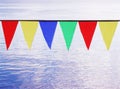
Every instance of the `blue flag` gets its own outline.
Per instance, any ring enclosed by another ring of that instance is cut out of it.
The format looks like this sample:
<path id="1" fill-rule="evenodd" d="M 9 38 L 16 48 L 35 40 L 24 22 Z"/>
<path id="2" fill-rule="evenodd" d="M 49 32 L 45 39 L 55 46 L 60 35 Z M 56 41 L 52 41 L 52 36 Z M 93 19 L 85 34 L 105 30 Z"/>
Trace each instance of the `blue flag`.
<path id="1" fill-rule="evenodd" d="M 56 29 L 57 23 L 57 21 L 40 21 L 40 26 L 44 37 L 46 41 L 49 48 L 51 49 L 51 47 L 54 35 Z"/>

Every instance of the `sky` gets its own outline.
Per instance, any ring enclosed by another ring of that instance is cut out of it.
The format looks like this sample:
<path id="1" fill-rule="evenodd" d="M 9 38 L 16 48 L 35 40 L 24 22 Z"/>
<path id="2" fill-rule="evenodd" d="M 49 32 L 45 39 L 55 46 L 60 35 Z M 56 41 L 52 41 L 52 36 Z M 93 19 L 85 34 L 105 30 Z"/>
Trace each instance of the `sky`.
<path id="1" fill-rule="evenodd" d="M 119 0 L 84 0 L 1 0 L 0 3 L 0 19 L 7 19 L 5 20 L 13 19 L 36 20 L 118 20 L 120 18 L 119 1 Z"/>

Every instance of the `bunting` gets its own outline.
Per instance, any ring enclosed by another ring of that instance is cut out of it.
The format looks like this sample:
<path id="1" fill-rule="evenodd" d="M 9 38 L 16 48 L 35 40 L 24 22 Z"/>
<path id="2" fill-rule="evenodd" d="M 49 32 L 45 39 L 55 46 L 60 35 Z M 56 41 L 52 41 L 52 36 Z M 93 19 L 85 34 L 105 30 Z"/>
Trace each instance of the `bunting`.
<path id="1" fill-rule="evenodd" d="M 66 44 L 68 50 L 69 50 L 73 37 L 75 30 L 77 22 L 73 22 L 61 21 L 60 24 L 64 37 Z"/>
<path id="2" fill-rule="evenodd" d="M 3 29 L 4 36 L 7 50 L 9 49 L 11 42 L 13 38 L 14 34 L 15 33 L 18 22 L 19 21 L 14 21 L 16 20 L 12 21 L 8 20 L 9 21 L 1 21 Z"/>
<path id="3" fill-rule="evenodd" d="M 82 35 L 86 46 L 88 50 L 89 50 L 94 34 L 96 29 L 97 23 L 97 21 L 64 21 L 59 21 L 59 24 L 61 28 L 65 42 L 66 46 L 67 49 L 69 50 L 73 39 L 76 28 L 77 22 L 78 22 L 79 28 L 80 31 Z M 28 48 L 31 48 L 32 46 L 33 41 L 36 33 L 37 32 L 38 24 L 40 25 L 41 31 L 46 42 L 49 48 L 51 49 L 52 45 L 52 44 L 56 30 L 57 25 L 58 21 L 49 21 L 45 20 L 47 21 L 20 21 L 22 31 L 26 42 L 28 46 Z M 110 46 L 112 42 L 112 40 L 114 36 L 118 23 L 118 21 L 99 21 L 99 25 L 102 37 L 108 51 L 110 48 Z M 13 38 L 16 31 L 17 26 L 19 21 L 15 20 L 5 20 L 1 21 L 4 36 L 6 47 L 7 51 L 8 50 L 11 44 Z"/>
<path id="4" fill-rule="evenodd" d="M 40 24 L 43 35 L 46 41 L 49 48 L 51 49 L 51 46 L 53 39 L 56 28 L 57 24 L 57 21 L 40 21 Z"/>
<path id="5" fill-rule="evenodd" d="M 88 21 L 86 22 L 79 22 L 80 30 L 84 39 L 84 40 L 86 44 L 87 49 L 89 49 L 93 36 L 93 34 L 94 34 L 97 23 L 97 21 L 91 21 L 93 22 Z"/>
<path id="6" fill-rule="evenodd" d="M 103 36 L 103 39 L 105 43 L 107 50 L 109 50 L 113 37 L 117 26 L 118 22 L 99 22 L 99 24 L 102 36 Z"/>
<path id="7" fill-rule="evenodd" d="M 22 21 L 20 22 L 21 24 L 22 29 L 24 36 L 25 40 L 29 48 L 31 48 L 34 37 L 38 27 L 38 22 L 36 21 Z"/>

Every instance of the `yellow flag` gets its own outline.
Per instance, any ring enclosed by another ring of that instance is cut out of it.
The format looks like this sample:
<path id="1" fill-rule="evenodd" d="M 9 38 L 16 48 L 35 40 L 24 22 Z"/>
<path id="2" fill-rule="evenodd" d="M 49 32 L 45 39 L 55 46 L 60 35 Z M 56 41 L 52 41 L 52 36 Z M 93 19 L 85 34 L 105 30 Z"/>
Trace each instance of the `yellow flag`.
<path id="1" fill-rule="evenodd" d="M 36 21 L 20 21 L 23 32 L 24 36 L 25 39 L 29 48 L 31 48 L 34 37 L 38 27 L 38 22 Z"/>
<path id="2" fill-rule="evenodd" d="M 108 50 L 109 50 L 113 37 L 118 23 L 117 21 L 115 22 L 99 22 L 99 24 L 102 36 L 103 36 L 103 39 L 106 45 L 107 49 Z"/>

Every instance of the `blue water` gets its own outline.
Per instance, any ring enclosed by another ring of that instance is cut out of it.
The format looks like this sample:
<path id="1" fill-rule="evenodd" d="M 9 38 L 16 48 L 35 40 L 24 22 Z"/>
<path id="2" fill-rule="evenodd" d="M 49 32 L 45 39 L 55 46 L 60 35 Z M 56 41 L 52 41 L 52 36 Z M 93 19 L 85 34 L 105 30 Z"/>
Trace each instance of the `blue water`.
<path id="1" fill-rule="evenodd" d="M 66 86 L 72 89 L 73 88 L 78 88 L 83 87 L 83 81 L 81 80 L 77 80 L 77 78 L 76 73 L 77 69 L 74 69 L 70 66 L 73 65 L 74 67 L 74 62 L 67 62 L 56 60 L 52 61 L 54 60 L 36 59 L 28 59 L 21 57 L 14 59 L 9 59 L 4 57 L 4 59 L 1 59 L 0 62 L 0 89 L 57 89 L 56 85 L 57 86 L 61 89 L 66 87 Z M 75 84 L 75 81 L 76 81 L 80 83 L 81 84 Z M 76 78 L 75 80 L 72 77 Z M 21 64 L 24 63 L 26 64 Z M 57 85 L 59 84 L 60 86 Z"/>
<path id="2" fill-rule="evenodd" d="M 5 58 L 0 61 L 1 66 L 0 69 L 0 89 L 20 89 L 18 88 L 23 89 L 55 89 L 54 86 L 54 84 L 55 78 L 58 73 L 61 69 L 62 68 L 57 67 L 61 62 L 56 60 L 56 61 L 45 60 L 37 59 L 38 60 L 31 59 L 27 59 L 20 57 L 22 58 L 11 59 L 7 59 L 4 57 Z M 22 61 L 23 62 L 29 63 L 26 65 L 22 65 Z M 33 66 L 36 65 L 37 65 L 37 67 Z M 19 66 L 18 64 L 19 62 Z"/>

